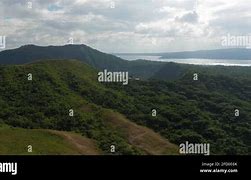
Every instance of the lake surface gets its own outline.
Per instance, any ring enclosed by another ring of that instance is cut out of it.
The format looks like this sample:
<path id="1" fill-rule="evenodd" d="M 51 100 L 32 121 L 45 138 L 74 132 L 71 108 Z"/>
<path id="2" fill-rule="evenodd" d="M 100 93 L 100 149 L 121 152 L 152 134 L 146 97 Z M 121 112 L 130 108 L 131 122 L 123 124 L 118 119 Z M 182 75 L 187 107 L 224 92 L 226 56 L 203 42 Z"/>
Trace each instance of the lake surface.
<path id="1" fill-rule="evenodd" d="M 150 56 L 132 55 L 115 55 L 123 59 L 133 61 L 131 60 L 136 60 L 141 59 L 153 61 L 170 62 L 180 63 L 185 64 L 204 65 L 215 65 L 234 66 L 251 66 L 251 60 L 242 60 L 224 59 L 185 59 L 160 59 L 161 56 Z"/>

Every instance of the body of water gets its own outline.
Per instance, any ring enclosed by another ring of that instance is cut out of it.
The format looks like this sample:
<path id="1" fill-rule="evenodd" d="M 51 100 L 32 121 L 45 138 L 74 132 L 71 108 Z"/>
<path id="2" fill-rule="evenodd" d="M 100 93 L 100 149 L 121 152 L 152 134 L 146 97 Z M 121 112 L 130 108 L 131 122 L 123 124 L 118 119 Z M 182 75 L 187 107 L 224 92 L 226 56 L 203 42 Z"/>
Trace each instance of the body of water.
<path id="1" fill-rule="evenodd" d="M 251 66 L 251 60 L 242 60 L 224 59 L 185 59 L 160 59 L 161 56 L 150 56 L 132 55 L 115 55 L 123 59 L 128 60 L 138 60 L 138 59 L 154 61 L 168 62 L 172 62 L 185 64 L 204 65 L 215 65 L 232 66 Z"/>

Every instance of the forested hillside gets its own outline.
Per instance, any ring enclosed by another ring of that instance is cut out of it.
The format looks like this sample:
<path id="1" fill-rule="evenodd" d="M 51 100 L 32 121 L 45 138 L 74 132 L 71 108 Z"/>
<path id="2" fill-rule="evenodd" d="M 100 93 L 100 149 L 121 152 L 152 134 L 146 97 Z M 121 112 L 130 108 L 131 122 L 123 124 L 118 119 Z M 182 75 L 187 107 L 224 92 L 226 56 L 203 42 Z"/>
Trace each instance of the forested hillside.
<path id="1" fill-rule="evenodd" d="M 111 154 L 178 154 L 177 146 L 169 142 L 158 134 L 147 128 L 139 126 L 125 118 L 124 116 L 111 110 L 103 108 L 101 94 L 117 94 L 121 93 L 108 89 L 101 84 L 97 82 L 97 71 L 89 66 L 80 62 L 73 60 L 63 61 L 43 61 L 35 63 L 23 65 L 14 65 L 0 66 L 0 122 L 11 126 L 29 129 L 51 129 L 63 131 L 72 131 L 94 140 L 99 148 L 103 152 L 100 154 L 107 154 L 111 153 L 111 146 L 114 145 L 117 150 Z M 100 102 L 95 104 L 90 100 L 95 97 Z M 69 110 L 73 110 L 74 116 L 69 116 Z M 32 74 L 32 80 L 28 81 L 28 74 Z M 23 141 L 18 138 L 17 141 Z M 26 150 L 25 146 L 22 150 Z M 99 92 L 93 95 L 97 91 Z"/>
<path id="2" fill-rule="evenodd" d="M 128 86 L 112 83 L 102 84 L 97 81 L 97 70 L 86 64 L 73 60 L 51 60 L 22 65 L 0 65 L 0 122 L 17 127 L 43 129 L 51 129 L 77 132 L 97 142 L 97 146 L 105 153 L 110 153 L 110 148 L 112 144 L 116 145 L 116 154 L 177 154 L 177 145 L 185 141 L 194 142 L 209 142 L 211 146 L 211 154 L 251 154 L 251 148 L 251 88 L 250 69 L 235 68 L 228 70 L 218 70 L 222 67 L 213 68 L 194 66 L 182 66 L 174 64 L 172 66 L 180 68 L 180 75 L 175 71 L 176 80 L 168 81 L 164 78 L 154 78 L 150 80 L 137 80 L 131 79 Z M 198 81 L 193 81 L 193 75 L 198 72 Z M 74 117 L 69 116 L 69 109 L 74 109 Z M 27 76 L 31 72 L 33 80 L 28 82 Z M 164 73 L 159 72 L 158 77 L 170 76 Z M 151 116 L 154 108 L 157 112 L 157 117 Z M 235 113 L 236 108 L 240 111 L 240 115 L 236 118 Z"/>

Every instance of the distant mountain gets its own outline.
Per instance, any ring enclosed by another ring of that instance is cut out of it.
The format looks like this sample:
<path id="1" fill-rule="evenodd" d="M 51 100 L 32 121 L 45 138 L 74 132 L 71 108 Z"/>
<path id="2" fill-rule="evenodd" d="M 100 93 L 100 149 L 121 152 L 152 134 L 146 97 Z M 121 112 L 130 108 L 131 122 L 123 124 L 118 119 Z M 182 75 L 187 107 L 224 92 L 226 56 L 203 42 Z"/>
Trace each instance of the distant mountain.
<path id="1" fill-rule="evenodd" d="M 247 49 L 235 48 L 233 49 L 225 49 L 209 50 L 191 51 L 178 52 L 168 53 L 162 53 L 158 55 L 160 55 L 162 59 L 185 59 L 192 58 L 211 59 L 227 59 L 246 60 L 250 60 L 251 58 L 251 49 Z"/>
<path id="2" fill-rule="evenodd" d="M 209 72 L 226 75 L 235 76 L 251 76 L 251 72 L 249 67 L 244 67 L 240 69 L 236 67 L 212 66 L 213 67 L 205 66 L 200 66 L 163 62 L 159 62 L 144 60 L 128 61 L 120 58 L 114 55 L 104 53 L 83 44 L 81 45 L 50 46 L 45 47 L 32 45 L 26 45 L 19 48 L 0 52 L 0 64 L 6 65 L 9 64 L 25 64 L 38 61 L 53 60 L 64 60 L 75 59 L 87 64 L 98 70 L 102 70 L 106 69 L 110 71 L 128 71 L 130 77 L 136 77 L 144 80 L 148 79 L 163 80 L 175 80 L 181 78 L 189 71 L 205 73 L 209 73 Z M 220 55 L 228 59 L 237 59 L 237 54 L 239 58 L 244 56 L 246 51 L 246 56 L 251 50 L 242 49 L 227 49 L 225 50 L 201 51 L 191 52 L 165 53 L 155 54 L 167 58 L 196 58 L 194 57 L 216 58 Z M 231 53 L 233 57 L 229 57 Z M 153 54 L 147 54 L 150 55 L 155 55 Z"/>
<path id="3" fill-rule="evenodd" d="M 134 56 L 160 56 L 160 59 L 186 59 L 191 58 L 210 59 L 226 59 L 245 60 L 251 60 L 251 49 L 232 48 L 230 49 L 223 49 L 209 50 L 189 51 L 178 52 L 158 53 L 117 53 L 113 55 L 124 56 L 129 56 L 127 55 Z"/>
<path id="4" fill-rule="evenodd" d="M 163 64 L 158 62 L 141 61 L 137 61 L 133 62 L 122 59 L 113 55 L 104 53 L 82 44 L 83 45 L 76 45 L 54 46 L 50 46 L 44 47 L 32 45 L 26 45 L 16 49 L 8 50 L 0 52 L 0 64 L 23 64 L 30 63 L 36 61 L 52 60 L 59 59 L 57 60 L 75 59 L 90 65 L 95 68 L 101 70 L 106 69 L 112 71 L 128 71 L 131 76 L 139 77 L 144 79 L 149 78 L 154 75 L 155 72 L 159 71 Z"/>
<path id="5" fill-rule="evenodd" d="M 54 46 L 47 46 L 41 47 L 43 46 L 28 45 L 22 46 L 19 48 L 0 52 L 0 63 L 3 64 L 23 64 L 28 63 L 39 60 L 62 59 L 74 59 L 78 60 L 83 61 L 88 64 L 98 68 L 104 68 L 107 64 L 111 65 L 113 63 L 114 67 L 119 66 L 120 63 L 122 59 L 119 58 L 115 56 L 109 54 L 103 53 L 87 46 L 82 44 L 83 45 L 76 45 Z"/>

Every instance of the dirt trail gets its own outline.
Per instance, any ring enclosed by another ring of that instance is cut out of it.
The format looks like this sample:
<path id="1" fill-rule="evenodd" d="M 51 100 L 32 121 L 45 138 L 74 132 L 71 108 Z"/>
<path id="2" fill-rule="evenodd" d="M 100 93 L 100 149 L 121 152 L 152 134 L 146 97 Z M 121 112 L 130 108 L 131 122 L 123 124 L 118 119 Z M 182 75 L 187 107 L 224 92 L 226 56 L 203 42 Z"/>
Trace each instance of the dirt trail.
<path id="1" fill-rule="evenodd" d="M 101 152 L 97 147 L 94 141 L 95 140 L 92 140 L 77 134 L 69 132 L 61 131 L 52 130 L 48 130 L 50 133 L 61 136 L 62 137 L 68 142 L 74 146 L 78 151 L 80 154 L 85 155 L 100 155 L 101 153 Z"/>
<path id="2" fill-rule="evenodd" d="M 146 127 L 135 124 L 137 123 L 132 122 L 126 118 L 122 115 L 118 113 L 111 111 L 107 110 L 105 114 L 106 119 L 109 124 L 119 131 L 124 133 L 129 143 L 139 148 L 147 154 L 155 155 L 172 154 L 178 154 L 178 147 L 174 144 L 170 143 L 167 139 L 163 138 L 161 135 Z"/>

